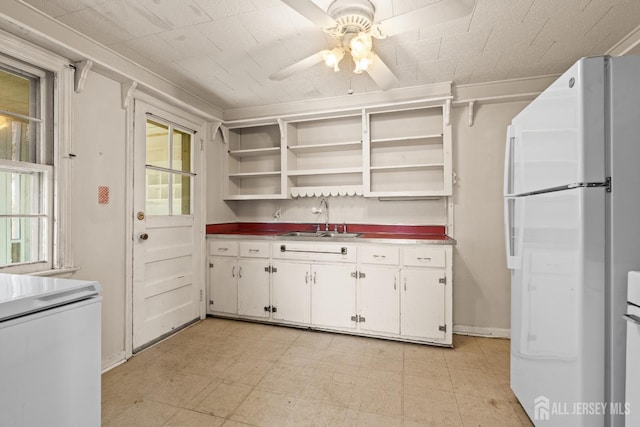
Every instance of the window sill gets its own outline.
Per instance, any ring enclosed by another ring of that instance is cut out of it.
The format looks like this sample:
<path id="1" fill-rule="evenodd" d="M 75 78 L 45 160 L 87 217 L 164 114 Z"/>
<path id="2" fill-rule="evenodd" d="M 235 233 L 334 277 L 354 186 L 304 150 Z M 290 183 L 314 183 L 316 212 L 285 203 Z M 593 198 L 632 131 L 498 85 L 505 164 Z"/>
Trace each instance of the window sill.
<path id="1" fill-rule="evenodd" d="M 56 276 L 67 276 L 72 274 L 80 270 L 80 267 L 65 267 L 67 268 L 53 269 L 28 273 L 29 275 L 45 277 Z"/>

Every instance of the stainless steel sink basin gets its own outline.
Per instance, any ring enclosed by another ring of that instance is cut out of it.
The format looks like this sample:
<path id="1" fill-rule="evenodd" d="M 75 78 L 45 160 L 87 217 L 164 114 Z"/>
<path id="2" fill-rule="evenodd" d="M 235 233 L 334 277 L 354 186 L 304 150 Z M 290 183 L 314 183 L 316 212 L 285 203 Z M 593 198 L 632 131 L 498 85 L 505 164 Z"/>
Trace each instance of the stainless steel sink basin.
<path id="1" fill-rule="evenodd" d="M 361 236 L 362 233 L 352 233 L 346 232 L 348 233 L 336 232 L 325 232 L 325 237 L 330 237 L 335 238 L 339 237 L 344 238 L 353 238 Z"/>
<path id="2" fill-rule="evenodd" d="M 280 234 L 280 236 L 289 237 L 323 237 L 323 236 L 325 232 L 304 232 L 294 231 L 292 232 L 288 232 Z"/>
<path id="3" fill-rule="evenodd" d="M 363 233 L 351 233 L 331 232 L 321 231 L 315 232 L 295 231 L 290 232 L 286 232 L 279 235 L 281 236 L 286 237 L 297 237 L 320 238 L 325 238 L 323 239 L 332 238 L 353 238 L 358 237 Z"/>

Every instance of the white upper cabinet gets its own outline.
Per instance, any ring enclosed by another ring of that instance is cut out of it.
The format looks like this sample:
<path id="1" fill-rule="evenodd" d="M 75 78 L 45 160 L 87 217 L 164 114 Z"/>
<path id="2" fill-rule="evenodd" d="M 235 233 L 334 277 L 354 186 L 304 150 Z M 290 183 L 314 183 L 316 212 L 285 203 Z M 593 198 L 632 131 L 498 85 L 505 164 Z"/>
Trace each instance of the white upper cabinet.
<path id="1" fill-rule="evenodd" d="M 373 197 L 388 196 L 445 196 L 451 194 L 452 175 L 451 170 L 451 128 L 444 123 L 443 106 L 396 111 L 374 112 L 367 114 L 368 132 L 364 137 L 365 160 L 365 195 Z"/>
<path id="2" fill-rule="evenodd" d="M 226 169 L 227 182 L 225 200 L 264 199 L 284 198 L 282 178 L 281 145 L 281 137 L 278 124 L 269 124 L 267 125 L 229 129 Z"/>
<path id="3" fill-rule="evenodd" d="M 444 111 L 447 105 L 443 104 L 415 107 L 357 110 L 338 114 L 280 119 L 278 123 L 247 127 L 230 128 L 226 177 L 227 181 L 225 200 L 268 199 L 304 196 L 361 195 L 368 197 L 393 197 L 448 196 L 452 194 L 452 146 L 451 125 L 446 122 Z"/>
<path id="4" fill-rule="evenodd" d="M 361 114 L 356 115 L 291 122 L 286 122 L 285 134 L 286 148 L 286 168 L 288 180 L 287 185 L 292 196 L 317 195 L 328 195 L 332 192 L 336 193 L 345 192 L 362 195 L 363 172 L 362 149 L 362 139 L 363 131 Z"/>

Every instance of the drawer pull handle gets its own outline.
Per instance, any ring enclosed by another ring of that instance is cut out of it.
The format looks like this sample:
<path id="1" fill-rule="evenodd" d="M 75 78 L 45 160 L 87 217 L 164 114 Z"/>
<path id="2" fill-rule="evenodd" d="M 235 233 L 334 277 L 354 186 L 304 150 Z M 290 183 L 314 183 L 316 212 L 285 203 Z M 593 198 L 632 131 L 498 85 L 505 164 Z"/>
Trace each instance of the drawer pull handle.
<path id="1" fill-rule="evenodd" d="M 305 274 L 305 283 L 309 283 L 309 274 L 307 271 Z"/>
<path id="2" fill-rule="evenodd" d="M 417 257 L 417 260 L 423 262 L 427 262 L 431 261 L 432 258 L 430 257 Z"/>
<path id="3" fill-rule="evenodd" d="M 216 249 L 220 252 L 224 252 L 228 251 L 228 248 L 226 247 L 219 247 Z"/>
<path id="4" fill-rule="evenodd" d="M 384 255 L 380 255 L 374 254 L 373 257 L 377 259 L 379 258 L 384 259 L 387 257 Z"/>
<path id="5" fill-rule="evenodd" d="M 242 267 L 239 267 L 238 277 L 241 278 L 242 278 Z"/>
<path id="6" fill-rule="evenodd" d="M 404 281 L 404 291 L 408 290 L 407 289 L 407 279 L 405 276 Z"/>
<path id="7" fill-rule="evenodd" d="M 249 253 L 258 253 L 261 251 L 258 249 L 249 249 Z"/>
<path id="8" fill-rule="evenodd" d="M 398 289 L 397 288 L 397 277 L 394 276 L 394 290 Z"/>
<path id="9" fill-rule="evenodd" d="M 232 277 L 236 277 L 235 276 L 236 267 L 234 265 L 232 268 Z"/>

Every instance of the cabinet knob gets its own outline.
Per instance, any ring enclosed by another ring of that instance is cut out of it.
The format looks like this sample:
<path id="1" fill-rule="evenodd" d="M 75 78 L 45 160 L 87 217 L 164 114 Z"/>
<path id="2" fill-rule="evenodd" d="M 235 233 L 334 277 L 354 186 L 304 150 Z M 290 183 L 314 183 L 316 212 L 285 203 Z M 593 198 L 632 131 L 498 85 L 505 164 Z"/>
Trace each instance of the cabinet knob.
<path id="1" fill-rule="evenodd" d="M 145 241 L 149 238 L 149 235 L 146 233 L 140 233 L 138 237 L 140 240 Z"/>

